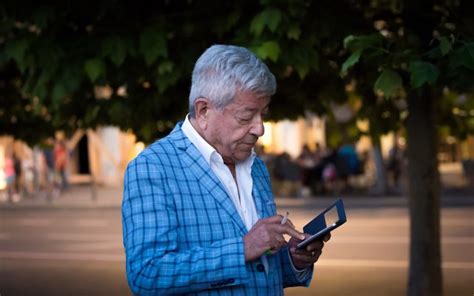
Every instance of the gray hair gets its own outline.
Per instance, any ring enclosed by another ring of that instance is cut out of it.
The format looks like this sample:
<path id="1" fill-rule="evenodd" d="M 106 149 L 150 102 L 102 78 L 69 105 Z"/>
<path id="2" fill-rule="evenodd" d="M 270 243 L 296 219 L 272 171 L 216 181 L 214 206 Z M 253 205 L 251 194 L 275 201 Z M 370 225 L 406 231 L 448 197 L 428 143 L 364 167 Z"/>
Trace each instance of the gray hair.
<path id="1" fill-rule="evenodd" d="M 220 110 L 233 101 L 237 91 L 250 91 L 260 96 L 272 96 L 276 91 L 276 79 L 265 64 L 246 48 L 229 45 L 214 45 L 209 48 L 200 56 L 195 65 L 192 75 L 192 83 L 189 98 L 189 112 L 191 117 L 195 116 L 194 104 L 195 100 L 201 97 L 207 98 Z"/>

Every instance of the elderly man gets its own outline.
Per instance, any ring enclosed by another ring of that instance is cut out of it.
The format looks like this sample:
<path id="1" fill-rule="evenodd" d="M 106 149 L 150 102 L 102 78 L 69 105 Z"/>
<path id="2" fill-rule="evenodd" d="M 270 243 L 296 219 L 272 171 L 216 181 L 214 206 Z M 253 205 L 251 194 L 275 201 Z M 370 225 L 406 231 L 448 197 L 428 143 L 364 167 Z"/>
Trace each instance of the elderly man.
<path id="1" fill-rule="evenodd" d="M 303 250 L 296 250 L 295 245 L 305 238 L 305 234 L 298 232 L 290 221 L 277 214 L 268 173 L 262 161 L 256 157 L 253 150 L 258 138 L 264 134 L 263 117 L 267 111 L 270 100 L 276 89 L 275 77 L 263 63 L 245 48 L 225 45 L 214 45 L 205 51 L 195 64 L 189 100 L 189 114 L 168 136 L 151 145 L 129 164 L 124 180 L 123 219 L 123 230 L 128 280 L 133 293 L 141 295 L 185 294 L 220 295 L 282 295 L 284 287 L 309 285 L 314 265 L 321 253 L 323 242 L 313 243 Z M 284 234 L 291 237 L 289 243 L 285 241 Z"/>

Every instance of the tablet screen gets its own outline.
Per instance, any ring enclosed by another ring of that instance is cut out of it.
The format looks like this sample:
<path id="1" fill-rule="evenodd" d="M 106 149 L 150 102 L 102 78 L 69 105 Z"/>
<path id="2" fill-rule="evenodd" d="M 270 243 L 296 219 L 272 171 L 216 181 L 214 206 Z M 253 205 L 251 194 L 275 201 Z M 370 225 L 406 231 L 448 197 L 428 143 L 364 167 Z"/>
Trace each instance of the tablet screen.
<path id="1" fill-rule="evenodd" d="M 325 235 L 334 229 L 338 227 L 346 222 L 346 217 L 343 203 L 341 199 L 339 199 L 332 205 L 322 212 L 316 217 L 303 227 L 303 231 L 307 233 L 312 235 L 306 239 L 298 244 L 296 248 L 303 248 L 313 241 L 323 239 Z"/>
<path id="2" fill-rule="evenodd" d="M 338 220 L 339 222 L 339 218 L 338 214 L 337 209 L 336 207 L 332 207 L 325 214 L 324 212 L 325 223 L 326 221 L 326 226 L 329 226 L 337 223 Z"/>

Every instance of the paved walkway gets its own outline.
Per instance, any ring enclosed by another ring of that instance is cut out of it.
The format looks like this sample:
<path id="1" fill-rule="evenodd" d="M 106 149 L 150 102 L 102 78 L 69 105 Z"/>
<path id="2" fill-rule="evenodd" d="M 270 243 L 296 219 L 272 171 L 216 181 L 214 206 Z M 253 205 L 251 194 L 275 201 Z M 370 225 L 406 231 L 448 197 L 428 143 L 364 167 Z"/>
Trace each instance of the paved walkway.
<path id="1" fill-rule="evenodd" d="M 94 200 L 91 189 L 89 185 L 73 185 L 70 189 L 54 199 L 50 200 L 41 195 L 33 197 L 25 198 L 13 203 L 6 201 L 4 196 L 0 202 L 0 210 L 42 208 L 49 209 L 53 208 L 62 209 L 120 208 L 122 197 L 122 188 L 96 187 L 96 195 Z M 363 207 L 407 207 L 408 203 L 407 197 L 402 195 L 382 196 L 371 196 L 359 194 L 342 194 L 339 196 L 333 195 L 299 198 L 277 197 L 276 202 L 279 207 L 288 208 L 299 208 L 303 207 L 314 208 L 326 206 L 334 200 L 339 197 L 343 198 L 347 206 L 354 208 Z M 442 206 L 474 206 L 474 196 L 458 190 L 454 193 L 449 192 L 442 194 Z"/>
<path id="2" fill-rule="evenodd" d="M 71 185 L 69 189 L 63 192 L 58 196 L 52 198 L 48 198 L 45 193 L 38 193 L 33 196 L 20 198 L 20 199 L 13 202 L 7 201 L 5 194 L 0 197 L 0 209 L 31 208 L 109 208 L 120 207 L 122 199 L 122 189 L 119 187 L 113 187 L 95 186 L 95 193 L 89 184 L 82 184 L 80 185 Z"/>

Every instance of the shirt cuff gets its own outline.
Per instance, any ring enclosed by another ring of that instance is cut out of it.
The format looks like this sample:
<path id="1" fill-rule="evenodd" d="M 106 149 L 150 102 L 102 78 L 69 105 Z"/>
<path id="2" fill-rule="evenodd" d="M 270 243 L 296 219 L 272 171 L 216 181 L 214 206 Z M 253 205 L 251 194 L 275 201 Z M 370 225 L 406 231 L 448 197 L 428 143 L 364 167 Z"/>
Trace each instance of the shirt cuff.
<path id="1" fill-rule="evenodd" d="M 290 259 L 291 266 L 296 277 L 298 281 L 302 282 L 306 280 L 311 271 L 311 270 L 309 267 L 301 270 L 295 267 L 294 263 L 289 249 L 287 249 L 288 255 Z"/>

